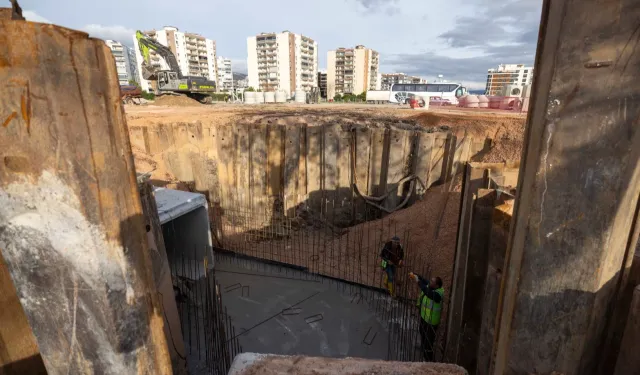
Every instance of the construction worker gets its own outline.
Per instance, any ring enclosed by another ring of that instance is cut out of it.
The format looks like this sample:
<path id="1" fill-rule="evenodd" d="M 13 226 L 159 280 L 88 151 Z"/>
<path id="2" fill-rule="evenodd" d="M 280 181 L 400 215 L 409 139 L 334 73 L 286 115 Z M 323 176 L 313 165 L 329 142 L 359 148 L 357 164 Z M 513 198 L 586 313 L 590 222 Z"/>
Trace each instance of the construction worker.
<path id="1" fill-rule="evenodd" d="M 436 344 L 436 334 L 441 319 L 441 315 L 444 293 L 443 283 L 441 277 L 433 277 L 428 282 L 419 275 L 410 272 L 409 275 L 418 285 L 421 291 L 417 301 L 417 305 L 420 310 L 420 314 L 421 318 L 420 323 L 421 349 L 423 353 L 425 361 L 430 362 L 434 360 L 434 348 Z"/>
<path id="2" fill-rule="evenodd" d="M 404 251 L 400 243 L 400 237 L 395 236 L 388 242 L 386 242 L 380 254 L 382 259 L 381 266 L 384 272 L 383 277 L 383 283 L 388 290 L 391 296 L 395 298 L 394 289 L 395 272 L 397 266 L 402 266 L 404 255 Z"/>

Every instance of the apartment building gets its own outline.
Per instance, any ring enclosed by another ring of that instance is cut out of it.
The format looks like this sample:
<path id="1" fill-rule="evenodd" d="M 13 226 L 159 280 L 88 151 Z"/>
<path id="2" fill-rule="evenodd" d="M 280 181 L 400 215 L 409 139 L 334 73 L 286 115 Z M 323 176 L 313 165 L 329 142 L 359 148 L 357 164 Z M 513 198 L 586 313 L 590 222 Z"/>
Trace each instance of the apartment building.
<path id="1" fill-rule="evenodd" d="M 379 69 L 379 53 L 361 45 L 359 45 L 354 48 L 341 48 L 334 50 L 328 52 L 327 69 L 327 94 L 328 98 L 332 98 L 337 94 L 351 94 L 358 95 L 369 90 L 380 90 L 381 84 Z"/>
<path id="2" fill-rule="evenodd" d="M 381 90 L 391 90 L 392 84 L 414 84 L 427 83 L 426 79 L 417 76 L 413 76 L 407 75 L 403 73 L 383 73 L 381 76 Z"/>
<path id="3" fill-rule="evenodd" d="M 488 72 L 485 91 L 486 95 L 502 95 L 504 86 L 509 85 L 517 85 L 522 86 L 531 84 L 533 76 L 533 67 L 528 67 L 523 64 L 500 64 L 497 69 L 488 69 Z"/>
<path id="4" fill-rule="evenodd" d="M 249 86 L 265 91 L 283 90 L 289 96 L 293 95 L 297 89 L 308 91 L 313 87 L 317 86 L 316 76 L 318 68 L 317 42 L 308 37 L 287 31 L 281 33 L 264 33 L 247 38 L 248 60 L 247 58 L 248 80 Z"/>
<path id="5" fill-rule="evenodd" d="M 176 57 L 179 66 L 182 74 L 186 76 L 203 76 L 218 83 L 216 47 L 215 41 L 194 33 L 182 32 L 176 27 L 166 26 L 162 29 L 158 30 L 144 31 L 145 34 L 171 50 Z M 133 40 L 136 51 L 137 69 L 139 73 L 140 84 L 143 90 L 149 91 L 151 87 L 151 83 L 142 77 L 141 66 L 143 59 L 140 53 L 137 39 L 133 34 Z M 162 69 L 169 69 L 169 67 L 162 57 L 151 51 L 150 56 L 152 64 Z"/>
<path id="6" fill-rule="evenodd" d="M 320 95 L 321 97 L 326 99 L 327 97 L 327 70 L 323 70 L 318 72 L 317 77 L 318 77 L 317 81 L 317 85 L 320 91 Z"/>
<path id="7" fill-rule="evenodd" d="M 222 91 L 228 91 L 234 88 L 233 72 L 232 69 L 231 59 L 226 58 L 222 57 L 217 57 L 217 65 L 219 82 L 217 87 Z"/>
<path id="8" fill-rule="evenodd" d="M 129 52 L 131 49 L 116 41 L 112 40 L 106 40 L 105 43 L 110 49 L 115 61 L 117 71 L 118 79 L 120 85 L 129 85 L 129 80 L 133 79 L 132 64 L 133 63 L 130 58 L 130 54 Z"/>

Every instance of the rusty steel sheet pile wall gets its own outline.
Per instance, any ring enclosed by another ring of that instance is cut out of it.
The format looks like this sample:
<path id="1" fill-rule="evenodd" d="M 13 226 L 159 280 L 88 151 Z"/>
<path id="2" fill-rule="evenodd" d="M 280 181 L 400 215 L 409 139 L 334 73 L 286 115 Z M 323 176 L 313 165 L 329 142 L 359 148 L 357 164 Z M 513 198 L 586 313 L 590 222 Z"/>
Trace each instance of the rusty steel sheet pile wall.
<path id="1" fill-rule="evenodd" d="M 172 368 L 163 329 L 162 307 L 155 289 L 142 209 L 138 194 L 130 145 L 117 82 L 115 65 L 110 51 L 102 41 L 89 38 L 87 34 L 55 26 L 21 21 L 0 21 L 0 78 L 4 86 L 0 93 L 0 200 L 0 250 L 49 374 L 171 374 Z"/>

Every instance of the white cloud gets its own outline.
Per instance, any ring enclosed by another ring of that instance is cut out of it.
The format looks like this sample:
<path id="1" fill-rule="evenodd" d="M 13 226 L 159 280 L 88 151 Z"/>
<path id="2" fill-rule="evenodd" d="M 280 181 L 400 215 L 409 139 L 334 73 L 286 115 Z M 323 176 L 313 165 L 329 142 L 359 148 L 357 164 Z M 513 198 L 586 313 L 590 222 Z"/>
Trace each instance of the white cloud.
<path id="1" fill-rule="evenodd" d="M 53 23 L 53 22 L 44 17 L 40 16 L 36 12 L 28 10 L 24 10 L 26 11 L 23 11 L 23 17 L 28 21 L 43 23 Z"/>
<path id="2" fill-rule="evenodd" d="M 109 39 L 117 41 L 128 46 L 132 46 L 132 37 L 135 33 L 135 30 L 119 25 L 110 25 L 106 26 L 98 24 L 90 24 L 81 28 L 81 30 L 88 33 L 92 37 L 99 38 L 105 40 Z"/>

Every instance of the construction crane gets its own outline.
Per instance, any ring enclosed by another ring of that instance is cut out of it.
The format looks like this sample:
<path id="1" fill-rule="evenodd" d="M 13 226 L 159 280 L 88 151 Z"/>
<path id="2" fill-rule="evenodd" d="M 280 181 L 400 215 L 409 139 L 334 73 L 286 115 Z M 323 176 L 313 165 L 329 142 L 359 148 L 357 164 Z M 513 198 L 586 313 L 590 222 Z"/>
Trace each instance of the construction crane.
<path id="1" fill-rule="evenodd" d="M 156 95 L 171 94 L 185 95 L 197 100 L 202 103 L 209 103 L 213 100 L 209 94 L 215 92 L 215 82 L 200 76 L 184 76 L 181 71 L 175 56 L 170 49 L 151 38 L 140 31 L 136 31 L 136 37 L 143 60 L 141 68 L 143 78 L 157 82 L 155 93 Z M 151 61 L 150 51 L 154 51 L 158 55 L 163 58 L 169 67 L 169 70 L 162 70 L 158 64 L 153 64 Z"/>

